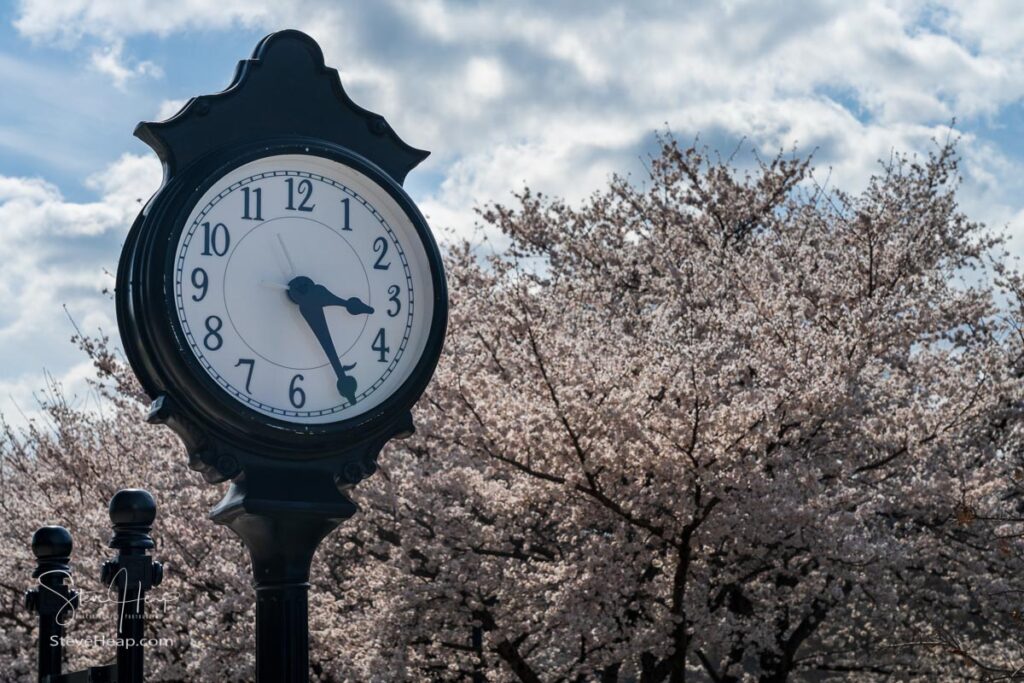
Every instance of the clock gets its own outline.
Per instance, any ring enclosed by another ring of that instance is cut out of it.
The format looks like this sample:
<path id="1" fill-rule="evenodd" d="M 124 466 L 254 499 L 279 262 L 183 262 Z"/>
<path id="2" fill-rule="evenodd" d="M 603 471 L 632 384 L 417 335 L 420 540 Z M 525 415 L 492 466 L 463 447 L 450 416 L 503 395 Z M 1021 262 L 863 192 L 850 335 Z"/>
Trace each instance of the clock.
<path id="1" fill-rule="evenodd" d="M 434 296 L 428 245 L 419 239 L 412 216 L 369 176 L 337 160 L 308 154 L 276 154 L 245 163 L 216 178 L 193 207 L 178 236 L 173 259 L 173 289 L 176 320 L 186 345 L 207 375 L 227 396 L 261 415 L 297 425 L 327 424 L 357 417 L 380 405 L 410 377 L 425 347 L 432 317 Z"/>
<path id="2" fill-rule="evenodd" d="M 123 350 L 151 403 L 147 419 L 169 426 L 183 441 L 190 465 L 212 483 L 231 481 L 209 518 L 232 529 L 248 547 L 256 593 L 256 681 L 307 682 L 309 567 L 319 544 L 335 527 L 358 510 L 348 491 L 377 469 L 377 457 L 386 442 L 413 433 L 412 409 L 430 381 L 441 353 L 447 321 L 448 299 L 442 259 L 428 224 L 402 185 L 407 174 L 428 155 L 401 140 L 384 118 L 355 104 L 345 93 L 337 71 L 326 66 L 319 45 L 304 33 L 288 29 L 264 37 L 224 91 L 191 99 L 169 120 L 139 123 L 134 134 L 153 149 L 163 164 L 164 182 L 140 212 L 126 237 L 118 267 L 115 300 Z"/>
<path id="3" fill-rule="evenodd" d="M 270 35 L 239 68 L 231 86 L 222 93 L 195 98 L 167 122 L 140 124 L 135 134 L 153 147 L 164 163 L 165 183 L 141 211 L 126 241 L 119 266 L 116 296 L 119 326 L 126 355 L 152 401 L 150 420 L 168 424 L 183 438 L 193 466 L 212 481 L 238 477 L 250 465 L 269 472 L 283 471 L 281 463 L 316 461 L 311 470 L 352 484 L 373 471 L 378 450 L 390 438 L 412 433 L 411 409 L 432 375 L 441 351 L 447 318 L 447 290 L 439 251 L 426 221 L 401 185 L 406 173 L 427 155 L 403 143 L 382 118 L 353 104 L 311 38 L 293 30 Z"/>

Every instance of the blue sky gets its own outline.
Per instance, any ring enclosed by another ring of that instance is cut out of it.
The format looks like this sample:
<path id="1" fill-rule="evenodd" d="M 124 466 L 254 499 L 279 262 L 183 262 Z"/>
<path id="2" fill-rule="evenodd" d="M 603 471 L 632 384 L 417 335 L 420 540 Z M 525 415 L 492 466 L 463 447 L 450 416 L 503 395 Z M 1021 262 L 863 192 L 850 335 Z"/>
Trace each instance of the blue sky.
<path id="1" fill-rule="evenodd" d="M 816 163 L 833 185 L 856 192 L 891 152 L 925 153 L 955 116 L 964 159 L 962 205 L 971 216 L 1010 233 L 1015 252 L 1024 245 L 1024 133 L 1024 14 L 1013 0 L 962 3 L 897 0 L 757 2 L 551 2 L 485 3 L 445 0 L 363 2 L 255 0 L 25 0 L 0 6 L 0 247 L 6 276 L 0 279 L 0 411 L 16 424 L 31 413 L 48 371 L 77 402 L 87 402 L 88 362 L 68 341 L 73 331 L 68 315 L 85 331 L 116 334 L 110 288 L 122 239 L 139 207 L 160 185 L 160 168 L 148 148 L 130 135 L 137 121 L 166 117 L 190 96 L 220 90 L 265 32 L 295 27 L 314 35 L 357 103 L 385 115 L 407 142 L 434 154 L 408 178 L 407 187 L 437 229 L 470 234 L 476 205 L 505 200 L 524 184 L 578 202 L 618 171 L 642 179 L 642 157 L 654 149 L 654 132 L 663 130 L 731 152 L 740 141 L 766 155 L 783 148 L 815 153 Z"/>

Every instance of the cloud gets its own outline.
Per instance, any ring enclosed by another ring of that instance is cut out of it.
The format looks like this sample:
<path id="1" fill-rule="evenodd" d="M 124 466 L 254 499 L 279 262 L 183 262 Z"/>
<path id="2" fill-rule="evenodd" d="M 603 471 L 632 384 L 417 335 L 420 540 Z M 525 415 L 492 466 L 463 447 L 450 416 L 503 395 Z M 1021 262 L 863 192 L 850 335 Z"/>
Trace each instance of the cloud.
<path id="1" fill-rule="evenodd" d="M 157 78 L 163 75 L 162 69 L 150 61 L 140 61 L 130 64 L 126 63 L 123 53 L 123 44 L 120 40 L 112 44 L 92 50 L 90 62 L 93 69 L 111 78 L 115 86 L 123 91 L 130 80 L 143 76 Z"/>
<path id="2" fill-rule="evenodd" d="M 408 143 L 434 152 L 406 185 L 434 224 L 466 235 L 475 223 L 473 208 L 487 201 L 505 201 L 523 184 L 576 201 L 598 189 L 614 171 L 643 176 L 642 157 L 654 148 L 653 131 L 667 127 L 686 142 L 696 136 L 728 153 L 741 140 L 765 156 L 795 147 L 802 153 L 812 152 L 833 184 L 855 192 L 893 151 L 926 153 L 955 115 L 963 135 L 963 205 L 978 219 L 1021 232 L 1024 223 L 1024 158 L 1001 150 L 993 138 L 1003 115 L 1024 99 L 1024 17 L 1012 3 L 983 0 L 966 5 L 948 0 L 831 0 L 768 3 L 743 0 L 672 3 L 620 3 L 602 0 L 560 2 L 476 3 L 442 0 L 339 4 L 330 0 L 233 0 L 124 3 L 119 0 L 21 0 L 14 23 L 20 34 L 38 44 L 83 50 L 93 55 L 93 68 L 122 86 L 168 69 L 173 49 L 145 50 L 156 40 L 194 33 L 215 38 L 220 31 L 298 28 L 316 37 L 357 103 L 385 115 Z M 125 157 L 92 180 L 97 202 L 80 204 L 64 202 L 57 187 L 37 179 L 0 178 L 0 217 L 7 206 L 24 208 L 25 218 L 10 227 L 0 224 L 0 245 L 17 238 L 25 251 L 48 254 L 21 271 L 27 279 L 40 273 L 58 284 L 58 293 L 36 303 L 45 306 L 96 286 L 99 269 L 117 257 L 113 241 L 134 214 L 136 196 L 146 197 L 159 180 L 156 160 Z M 82 266 L 71 246 L 50 254 L 54 234 L 90 254 Z M 161 119 L 174 114 L 184 100 L 170 99 L 150 105 Z M 11 328 L 45 333 L 47 322 L 29 317 Z M 0 128 L 0 145 L 17 145 L 17 132 Z M 230 80 L 233 63 L 203 65 Z M 0 284 L 0 306 L 14 296 Z M 7 321 L 0 312 L 0 354 Z"/>
<path id="3" fill-rule="evenodd" d="M 4 277 L 0 282 L 0 367 L 4 371 L 0 381 L 0 413 L 8 414 L 16 400 L 21 410 L 31 409 L 35 402 L 25 405 L 26 398 L 43 385 L 42 369 L 50 368 L 75 391 L 84 387 L 81 371 L 82 358 L 68 342 L 74 331 L 70 318 L 86 333 L 116 333 L 112 300 L 103 290 L 110 290 L 121 242 L 141 205 L 160 184 L 162 171 L 156 159 L 127 154 L 87 181 L 100 196 L 96 201 L 83 203 L 66 201 L 57 187 L 40 179 L 0 176 L 0 240 L 5 254 Z"/>
<path id="4" fill-rule="evenodd" d="M 1002 55 L 1018 63 L 1024 51 L 1022 40 L 1024 33 L 1024 15 L 1018 5 L 1000 0 L 976 0 L 967 4 L 951 0 L 943 0 L 940 4 L 942 11 L 937 15 L 938 24 L 953 35 L 969 44 L 974 49 L 989 54 Z"/>
<path id="5" fill-rule="evenodd" d="M 177 114 L 184 106 L 187 103 L 188 99 L 174 99 L 170 100 L 165 100 L 160 103 L 155 120 L 158 121 L 163 121 Z"/>
<path id="6" fill-rule="evenodd" d="M 270 9 L 274 3 L 253 3 L 242 0 L 220 0 L 214 3 L 206 0 L 193 0 L 125 2 L 118 0 L 94 0 L 86 3 L 76 0 L 60 0 L 56 2 L 25 0 L 20 2 L 14 26 L 23 35 L 41 41 L 52 41 L 70 47 L 89 36 L 116 43 L 125 36 L 147 33 L 161 36 L 185 29 L 222 29 L 237 25 L 263 25 L 277 14 Z"/>
<path id="7" fill-rule="evenodd" d="M 478 100 L 490 100 L 500 97 L 504 91 L 504 71 L 500 62 L 494 58 L 474 57 L 467 62 L 465 70 L 465 76 L 468 92 Z"/>
<path id="8" fill-rule="evenodd" d="M 0 45 L 0 135 L 0 174 L 8 174 L 27 162 L 35 174 L 45 171 L 50 179 L 58 174 L 65 183 L 70 178 L 77 183 L 115 156 L 120 150 L 110 147 L 120 139 L 128 139 L 127 132 L 135 122 L 132 112 L 137 111 L 144 96 L 139 89 L 130 89 L 126 92 L 112 88 L 109 77 L 93 69 L 88 62 L 73 54 L 60 53 L 41 55 L 43 51 L 26 49 L 22 46 Z"/>
<path id="9" fill-rule="evenodd" d="M 750 0 L 649 5 L 608 2 L 530 2 L 482 4 L 435 0 L 338 5 L 327 0 L 240 0 L 125 3 L 113 0 L 22 0 L 14 26 L 32 40 L 68 46 L 94 41 L 106 72 L 119 84 L 158 66 L 125 53 L 127 39 L 203 30 L 301 28 L 322 44 L 329 63 L 340 68 L 345 86 L 360 104 L 385 114 L 408 142 L 435 152 L 409 186 L 435 218 L 465 231 L 473 222 L 472 207 L 484 201 L 508 199 L 509 191 L 527 183 L 553 194 L 579 198 L 601 185 L 613 169 L 641 173 L 640 156 L 652 146 L 652 131 L 666 125 L 685 139 L 697 134 L 731 148 L 739 138 L 764 153 L 797 145 L 833 167 L 833 181 L 857 185 L 894 149 L 923 152 L 955 115 L 964 126 L 981 125 L 1024 96 L 1024 20 L 1005 3 L 984 0 L 966 9 L 958 3 L 893 0 L 763 3 Z M 178 99 L 162 105 L 161 116 L 172 114 Z M 984 155 L 968 155 L 968 164 L 986 164 Z"/>
<path id="10" fill-rule="evenodd" d="M 42 407 L 42 402 L 55 400 L 58 395 L 74 407 L 94 410 L 102 408 L 102 400 L 88 383 L 96 376 L 91 361 L 81 360 L 58 375 L 54 375 L 41 368 L 24 370 L 15 376 L 0 379 L 0 419 L 16 428 L 25 426 L 32 420 L 41 426 L 49 423 Z"/>
<path id="11" fill-rule="evenodd" d="M 613 169 L 642 174 L 640 156 L 651 147 L 652 131 L 666 125 L 686 140 L 699 133 L 706 140 L 732 148 L 740 138 L 764 154 L 797 146 L 803 152 L 816 150 L 819 161 L 833 167 L 833 180 L 855 191 L 893 150 L 925 153 L 955 115 L 963 126 L 987 120 L 1024 96 L 1024 69 L 1017 66 L 1023 52 L 1006 39 L 990 50 L 969 39 L 970 26 L 959 28 L 960 14 L 932 15 L 929 4 L 916 2 L 812 3 L 701 2 L 655 8 L 615 3 L 560 4 L 542 3 L 480 5 L 438 1 L 389 5 L 393 16 L 354 11 L 341 24 L 322 17 L 314 33 L 345 77 L 369 61 L 379 77 L 356 93 L 360 102 L 385 113 L 411 142 L 436 151 L 423 169 L 442 177 L 442 182 L 418 196 L 436 220 L 465 229 L 473 223 L 471 208 L 483 201 L 508 199 L 509 191 L 525 183 L 576 200 L 600 186 Z M 402 36 L 401 41 L 384 41 L 383 25 Z M 983 155 L 971 155 L 968 164 L 985 164 Z M 962 144 L 975 145 L 976 136 L 967 136 Z"/>
<path id="12" fill-rule="evenodd" d="M 992 114 L 1024 96 L 1024 69 L 1018 68 L 1022 52 L 1009 38 L 987 38 L 973 13 L 946 9 L 937 17 L 931 4 L 920 2 L 796 2 L 779 5 L 754 2 L 702 2 L 656 6 L 600 2 L 475 4 L 434 0 L 338 6 L 325 0 L 280 3 L 269 0 L 125 4 L 111 0 L 25 0 L 15 24 L 24 35 L 43 41 L 105 40 L 117 55 L 125 38 L 197 29 L 298 27 L 315 35 L 359 102 L 385 114 L 413 144 L 437 150 L 429 169 L 472 158 L 486 159 L 496 146 L 562 144 L 549 130 L 611 119 L 627 130 L 615 137 L 637 141 L 666 122 L 680 129 L 680 114 L 690 121 L 701 117 L 695 109 L 767 111 L 801 126 L 803 103 L 825 99 L 867 121 L 864 128 L 895 131 L 893 143 L 905 141 L 898 132 L 908 126 L 930 126 Z M 506 184 L 552 176 L 543 150 L 523 179 L 524 160 L 511 168 Z M 732 123 L 729 132 L 764 145 L 762 121 L 750 118 Z M 568 170 L 550 189 L 558 193 L 578 187 L 577 173 Z M 1006 26 L 1021 25 L 993 2 L 984 10 L 991 19 L 1006 19 Z M 129 66 L 110 69 L 126 79 Z M 813 146 L 818 139 L 793 140 Z"/>

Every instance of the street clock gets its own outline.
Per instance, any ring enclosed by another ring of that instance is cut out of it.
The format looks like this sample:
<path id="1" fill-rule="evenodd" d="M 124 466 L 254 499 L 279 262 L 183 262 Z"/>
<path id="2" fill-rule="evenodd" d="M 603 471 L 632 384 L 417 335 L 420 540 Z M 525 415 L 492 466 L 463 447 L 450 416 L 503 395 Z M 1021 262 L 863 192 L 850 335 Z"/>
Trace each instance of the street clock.
<path id="1" fill-rule="evenodd" d="M 125 354 L 152 402 L 148 419 L 168 425 L 183 439 L 191 466 L 211 482 L 232 481 L 210 518 L 238 533 L 249 550 L 256 593 L 256 683 L 305 683 L 308 679 L 308 595 L 311 560 L 322 539 L 357 510 L 347 491 L 377 469 L 377 456 L 387 440 L 413 433 L 412 408 L 432 376 L 441 351 L 447 320 L 447 291 L 440 255 L 427 223 L 402 186 L 406 174 L 428 155 L 404 143 L 382 117 L 355 105 L 343 90 L 337 71 L 326 66 L 319 46 L 307 35 L 290 29 L 264 37 L 224 92 L 193 98 L 174 116 L 164 122 L 139 124 L 134 134 L 154 149 L 164 165 L 164 182 L 136 219 L 123 246 L 115 287 L 118 321 Z"/>
<path id="2" fill-rule="evenodd" d="M 334 458 L 333 476 L 351 484 L 374 470 L 377 451 L 388 438 L 412 432 L 410 410 L 431 377 L 441 349 L 447 318 L 446 284 L 438 249 L 426 221 L 402 186 L 406 173 L 428 155 L 403 143 L 383 118 L 358 107 L 347 97 L 335 70 L 327 67 L 317 43 L 298 31 L 283 31 L 264 38 L 224 92 L 191 99 L 178 114 L 163 122 L 139 124 L 135 134 L 154 149 L 164 164 L 164 183 L 138 216 L 124 246 L 117 278 L 118 320 L 127 357 L 153 403 L 151 418 L 170 425 L 184 440 L 193 466 L 214 481 L 236 477 L 252 457 L 291 461 Z"/>

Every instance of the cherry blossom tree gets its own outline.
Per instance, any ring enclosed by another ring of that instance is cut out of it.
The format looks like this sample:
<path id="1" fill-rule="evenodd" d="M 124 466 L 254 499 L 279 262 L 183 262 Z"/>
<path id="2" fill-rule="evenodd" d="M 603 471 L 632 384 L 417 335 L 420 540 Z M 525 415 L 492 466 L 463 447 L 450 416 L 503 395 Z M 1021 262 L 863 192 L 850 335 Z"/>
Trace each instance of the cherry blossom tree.
<path id="1" fill-rule="evenodd" d="M 0 596 L 0 680 L 25 681 L 35 672 L 34 616 L 22 607 L 22 594 L 30 585 L 35 561 L 28 544 L 35 529 L 44 524 L 62 524 L 73 535 L 72 577 L 81 595 L 81 608 L 66 617 L 68 636 L 78 638 L 113 638 L 118 614 L 117 595 L 99 582 L 100 564 L 117 553 L 106 546 L 112 533 L 106 504 L 118 489 L 135 486 L 148 488 L 159 502 L 155 533 L 157 557 L 166 564 L 163 584 L 149 594 L 147 609 L 154 637 L 170 638 L 172 646 L 147 648 L 147 667 L 151 680 L 198 681 L 215 674 L 227 682 L 252 679 L 251 625 L 254 613 L 245 548 L 230 532 L 205 520 L 206 514 L 219 497 L 217 490 L 206 485 L 184 466 L 185 455 L 175 436 L 165 428 L 155 429 L 145 423 L 144 396 L 129 368 L 111 352 L 106 339 L 76 339 L 93 358 L 102 380 L 94 385 L 102 408 L 69 405 L 55 386 L 42 397 L 46 418 L 19 432 L 8 428 L 1 452 L 0 527 L 2 589 Z M 65 670 L 75 670 L 112 660 L 114 653 L 110 647 L 83 645 L 68 647 Z"/>
<path id="2" fill-rule="evenodd" d="M 997 237 L 958 210 L 956 149 L 946 142 L 926 159 L 895 156 L 858 196 L 818 187 L 807 160 L 781 155 L 746 172 L 668 138 L 642 184 L 619 177 L 578 207 L 524 190 L 513 206 L 487 206 L 480 215 L 486 238 L 448 248 L 451 330 L 438 373 L 416 412 L 418 435 L 384 449 L 380 472 L 352 492 L 362 511 L 328 538 L 315 560 L 310 612 L 314 679 L 322 681 L 469 680 L 510 681 L 781 681 L 793 679 L 989 679 L 1022 677 L 1021 567 L 1024 499 L 1020 417 L 1024 366 L 1024 285 Z M 98 415 L 49 400 L 50 423 L 8 435 L 2 450 L 1 667 L 23 678 L 31 662 L 31 619 L 17 604 L 32 565 L 26 543 L 36 525 L 63 522 L 76 536 L 82 586 L 100 592 L 82 563 L 104 557 L 105 501 L 121 486 L 146 485 L 162 505 L 155 534 L 169 577 L 157 592 L 175 596 L 151 622 L 155 634 L 172 636 L 175 645 L 148 653 L 153 680 L 249 680 L 252 607 L 247 560 L 237 539 L 203 518 L 220 493 L 185 468 L 185 457 L 168 431 L 143 424 L 139 390 L 126 367 L 100 340 L 83 340 L 100 370 L 104 409 Z M 84 610 L 74 629 L 103 630 L 107 624 Z M 101 652 L 73 652 L 79 665 Z"/>

